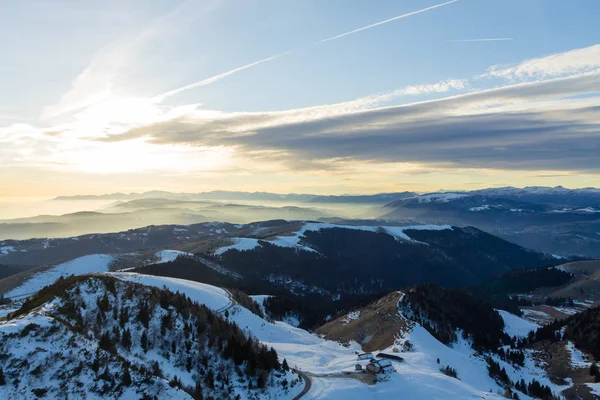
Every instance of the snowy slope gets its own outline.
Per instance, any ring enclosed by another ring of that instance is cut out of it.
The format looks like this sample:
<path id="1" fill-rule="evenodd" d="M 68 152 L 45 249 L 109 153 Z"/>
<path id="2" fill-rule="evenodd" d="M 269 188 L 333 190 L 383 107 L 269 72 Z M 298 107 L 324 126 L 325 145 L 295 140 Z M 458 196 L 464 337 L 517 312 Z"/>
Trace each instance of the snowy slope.
<path id="1" fill-rule="evenodd" d="M 257 389 L 256 373 L 243 373 L 244 366 L 236 367 L 231 357 L 223 357 L 222 348 L 206 338 L 209 330 L 196 332 L 195 326 L 208 324 L 206 320 L 196 320 L 198 313 L 177 311 L 175 304 L 165 308 L 155 303 L 149 307 L 149 317 L 145 324 L 135 317 L 143 304 L 147 305 L 152 293 L 143 287 L 132 287 L 125 282 L 117 282 L 112 288 L 102 280 L 90 278 L 34 311 L 16 319 L 0 324 L 0 351 L 3 355 L 3 370 L 9 384 L 0 386 L 0 399 L 15 399 L 38 398 L 31 394 L 36 390 L 46 391 L 39 396 L 49 398 L 106 399 L 139 399 L 146 393 L 150 398 L 173 399 L 191 399 L 191 396 L 168 382 L 176 377 L 185 387 L 193 389 L 197 381 L 201 382 L 205 398 L 237 398 L 259 400 L 293 398 L 303 386 L 298 377 L 291 372 L 275 371 L 269 375 L 264 389 Z M 125 329 L 132 335 L 128 347 L 118 338 L 111 349 L 104 346 L 101 337 L 125 334 Z M 121 380 L 127 368 L 132 378 L 128 385 Z M 214 296 L 214 290 L 205 287 L 204 300 Z M 107 299 L 107 312 L 100 311 L 100 304 L 103 298 Z M 190 290 L 191 295 L 198 294 L 201 290 Z M 282 384 L 284 379 L 288 384 L 286 390 Z M 100 365 L 94 370 L 96 361 Z M 143 337 L 147 337 L 146 346 Z"/>
<path id="2" fill-rule="evenodd" d="M 496 310 L 500 315 L 503 319 L 505 324 L 505 332 L 512 337 L 526 337 L 530 331 L 538 329 L 541 326 L 503 310 Z"/>
<path id="3" fill-rule="evenodd" d="M 401 395 L 405 398 L 418 400 L 441 399 L 502 399 L 503 390 L 488 374 L 486 361 L 481 355 L 477 355 L 468 341 L 461 339 L 452 346 L 447 346 L 439 341 L 418 323 L 411 323 L 412 328 L 399 337 L 396 346 L 407 340 L 413 344 L 413 351 L 400 353 L 404 362 L 393 362 L 395 372 L 390 373 L 387 378 L 371 386 L 357 379 L 342 374 L 352 372 L 357 361 L 355 353 L 361 351 L 360 346 L 354 342 L 347 346 L 327 340 L 283 322 L 268 322 L 239 305 L 233 304 L 227 291 L 213 286 L 180 279 L 142 275 L 133 273 L 111 272 L 105 274 L 121 280 L 183 293 L 193 300 L 206 305 L 234 322 L 245 332 L 268 346 L 276 349 L 280 359 L 285 358 L 290 366 L 309 374 L 312 380 L 312 388 L 304 398 L 309 399 L 384 399 L 397 398 Z M 557 392 L 565 388 L 552 385 L 542 369 L 535 365 L 530 352 L 526 352 L 525 366 L 521 368 L 513 366 L 493 356 L 507 372 L 513 381 L 524 379 L 527 383 L 534 377 L 545 385 L 549 385 Z M 523 336 L 535 325 L 508 313 L 500 312 L 506 324 L 506 331 L 513 336 Z M 18 332 L 31 321 L 25 319 L 0 326 L 0 332 Z M 286 395 L 281 392 L 272 393 L 273 398 L 293 398 L 300 388 L 296 387 Z M 42 314 L 35 317 L 37 325 L 46 326 L 52 323 L 51 318 Z M 448 376 L 439 370 L 448 365 L 457 371 L 459 380 Z M 170 364 L 158 354 L 149 352 L 143 357 L 159 360 L 165 368 Z M 180 371 L 177 375 L 185 382 L 192 383 L 192 376 Z M 31 342 L 28 351 L 33 350 L 39 343 Z M 382 350 L 389 353 L 393 352 L 392 347 Z M 167 397 L 164 385 L 159 389 Z M 519 394 L 521 399 L 528 399 L 526 395 Z M 265 296 L 259 296 L 256 300 L 264 300 Z"/>
<path id="4" fill-rule="evenodd" d="M 322 373 L 340 371 L 347 365 L 351 365 L 355 358 L 354 351 L 360 351 L 360 346 L 354 342 L 350 347 L 345 347 L 336 342 L 323 339 L 302 329 L 290 325 L 284 322 L 276 321 L 272 323 L 265 320 L 238 305 L 229 310 L 229 320 L 234 322 L 243 330 L 269 346 L 274 347 L 282 358 L 286 358 L 291 367 L 296 367 L 301 370 L 316 373 Z"/>
<path id="5" fill-rule="evenodd" d="M 394 227 L 395 226 L 366 226 L 344 225 L 325 223 L 310 222 L 303 225 L 301 229 L 288 236 L 278 236 L 272 239 L 263 241 L 280 247 L 295 248 L 306 251 L 316 251 L 308 246 L 301 245 L 302 238 L 307 231 L 318 231 L 324 229 L 329 229 L 338 228 L 352 230 L 358 230 L 372 232 L 385 232 L 397 239 L 417 243 L 421 243 L 411 238 L 405 231 L 410 230 L 452 230 L 451 225 L 418 225 Z M 227 251 L 235 249 L 241 251 L 254 249 L 260 245 L 259 240 L 254 238 L 234 238 L 234 243 L 220 248 L 215 251 L 215 255 L 221 255 Z"/>
<path id="6" fill-rule="evenodd" d="M 135 282 L 143 285 L 161 288 L 166 287 L 169 291 L 184 293 L 193 300 L 201 304 L 205 304 L 208 308 L 214 311 L 219 311 L 233 304 L 226 291 L 217 287 L 197 282 L 175 278 L 146 275 L 134 273 L 120 272 L 114 272 L 105 274 L 126 281 Z"/>
<path id="7" fill-rule="evenodd" d="M 215 251 L 215 254 L 219 255 L 229 250 L 235 249 L 241 251 L 247 250 L 251 250 L 259 246 L 258 240 L 253 238 L 233 238 L 233 244 L 226 246 L 220 248 Z"/>
<path id="8" fill-rule="evenodd" d="M 304 330 L 292 326 L 284 322 L 267 322 L 239 305 L 228 308 L 228 319 L 236 323 L 244 331 L 276 349 L 281 358 L 285 358 L 290 366 L 310 374 L 314 385 L 305 398 L 312 399 L 357 399 L 361 398 L 384 399 L 394 398 L 400 393 L 411 399 L 499 399 L 504 397 L 497 393 L 504 391 L 488 374 L 486 362 L 483 357 L 476 355 L 469 342 L 462 340 L 450 347 L 440 342 L 418 324 L 414 324 L 412 330 L 404 336 L 403 340 L 408 340 L 414 345 L 414 351 L 400 354 L 406 360 L 402 363 L 394 362 L 396 372 L 391 374 L 388 380 L 372 386 L 351 378 L 342 378 L 341 373 L 353 371 L 356 362 L 355 352 L 362 350 L 357 343 L 351 343 L 348 348 L 336 342 L 323 339 Z M 545 385 L 550 384 L 542 369 L 535 366 L 532 360 L 528 357 L 525 368 L 517 369 L 502 360 L 498 360 L 513 380 L 524 378 L 528 383 L 533 375 Z M 215 291 L 209 285 L 181 284 L 175 289 L 201 301 L 211 297 L 205 290 Z M 519 318 L 504 315 L 509 333 L 522 335 L 533 325 Z M 457 370 L 460 379 L 451 378 L 440 372 L 440 368 L 448 365 Z M 161 279 L 152 282 L 143 277 L 135 277 L 136 282 L 158 286 L 162 285 Z M 392 347 L 382 350 L 391 353 Z M 172 291 L 176 288 L 167 285 Z M 523 395 L 522 399 L 529 398 Z"/>
<path id="9" fill-rule="evenodd" d="M 391 373 L 388 380 L 370 386 L 356 380 L 327 377 L 318 377 L 313 379 L 313 389 L 308 393 L 307 399 L 379 399 L 402 398 L 418 400 L 440 399 L 499 399 L 504 397 L 495 392 L 499 387 L 487 373 L 487 365 L 483 359 L 472 356 L 473 351 L 467 343 L 461 342 L 453 348 L 446 346 L 433 337 L 421 325 L 416 325 L 405 338 L 414 345 L 414 351 L 402 353 L 403 362 L 393 362 L 396 372 Z M 439 369 L 447 364 L 457 370 L 460 380 L 446 376 Z M 353 357 L 338 365 L 349 371 L 353 369 L 357 358 Z M 384 349 L 388 353 L 392 353 L 392 348 Z M 494 388 L 494 393 L 489 393 L 490 388 Z M 440 365 L 436 362 L 440 358 Z"/>
<path id="10" fill-rule="evenodd" d="M 101 254 L 94 254 L 77 258 L 67 262 L 53 266 L 43 271 L 37 272 L 30 277 L 22 284 L 16 288 L 5 293 L 5 297 L 16 298 L 30 295 L 38 291 L 44 287 L 53 284 L 58 278 L 73 275 L 83 275 L 88 273 L 101 272 L 105 272 L 109 270 L 109 266 L 114 259 L 113 255 Z"/>
<path id="11" fill-rule="evenodd" d="M 303 370 L 314 372 L 322 372 L 341 371 L 344 367 L 339 365 L 341 359 L 345 361 L 344 365 L 353 365 L 351 361 L 355 360 L 354 351 L 359 351 L 360 347 L 356 343 L 347 348 L 336 342 L 323 339 L 306 331 L 279 321 L 272 323 L 259 317 L 243 307 L 236 305 L 229 309 L 229 320 L 236 323 L 241 329 L 255 337 L 259 340 L 275 348 L 282 358 L 286 358 L 291 367 L 296 366 Z M 217 287 L 187 280 L 138 274 L 134 273 L 113 272 L 105 274 L 121 279 L 159 288 L 167 287 L 170 291 L 184 293 L 193 300 L 206 305 L 211 309 L 217 311 L 223 310 L 232 304 L 226 291 Z"/>
<path id="12" fill-rule="evenodd" d="M 570 341 L 568 341 L 566 347 L 569 352 L 571 356 L 571 366 L 574 368 L 589 368 L 592 363 L 588 361 L 588 357 L 584 355 L 581 351 L 576 348 L 574 344 Z"/>
<path id="13" fill-rule="evenodd" d="M 188 256 L 192 254 L 175 250 L 162 250 L 154 254 L 159 259 L 154 263 L 164 263 L 174 261 L 177 257 L 182 256 Z"/>

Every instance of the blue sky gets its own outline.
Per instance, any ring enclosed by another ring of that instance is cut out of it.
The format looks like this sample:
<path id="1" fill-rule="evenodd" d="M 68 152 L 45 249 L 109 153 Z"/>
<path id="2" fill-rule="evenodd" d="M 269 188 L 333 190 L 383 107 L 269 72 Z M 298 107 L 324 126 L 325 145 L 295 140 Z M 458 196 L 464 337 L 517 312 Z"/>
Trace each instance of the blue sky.
<path id="1" fill-rule="evenodd" d="M 359 192 L 412 188 L 419 190 L 454 187 L 543 184 L 600 186 L 591 151 L 598 148 L 596 121 L 590 114 L 598 97 L 596 75 L 600 69 L 598 17 L 600 2 L 547 0 L 367 1 L 361 0 L 295 1 L 255 0 L 53 2 L 43 1 L 3 2 L 0 20 L 0 44 L 5 55 L 0 61 L 0 155 L 2 194 L 49 194 L 137 189 L 203 190 L 216 189 Z M 413 116 L 399 125 L 398 118 L 424 101 L 438 99 L 450 106 L 453 96 L 471 96 L 492 88 L 503 88 L 520 99 L 518 105 L 503 94 L 501 103 L 483 95 L 485 107 L 505 107 L 501 121 L 498 110 L 481 112 L 479 103 L 459 100 L 460 113 L 441 106 L 438 114 Z M 557 145 L 567 143 L 566 120 L 556 121 L 553 111 L 574 108 L 580 113 L 575 125 L 586 128 L 569 133 L 582 147 L 571 145 L 555 163 Z M 475 114 L 491 123 L 507 125 L 506 113 L 519 114 L 502 133 L 492 133 L 465 116 Z M 418 145 L 409 133 L 422 123 L 424 132 L 440 131 L 438 136 Z M 516 92 L 509 87 L 526 84 L 554 88 L 545 98 L 534 97 L 529 86 Z M 331 40 L 321 41 L 403 15 L 407 16 Z M 465 131 L 456 131 L 456 126 L 474 131 L 473 146 L 465 144 Z M 355 121 L 348 137 L 337 137 L 350 121 Z M 447 122 L 433 128 L 430 123 L 443 117 Z M 548 147 L 543 152 L 533 146 L 540 140 Z M 573 89 L 586 78 L 589 89 Z M 574 78 L 558 86 L 550 80 Z M 384 112 L 380 107 L 409 106 Z M 207 78 L 203 85 L 181 89 Z M 35 186 L 36 177 L 50 183 Z M 586 104 L 565 100 L 587 98 Z M 25 181 L 38 189 L 24 190 Z M 309 107 L 320 107 L 317 117 Z M 540 115 L 530 119 L 531 109 Z M 94 183 L 81 188 L 80 182 Z"/>

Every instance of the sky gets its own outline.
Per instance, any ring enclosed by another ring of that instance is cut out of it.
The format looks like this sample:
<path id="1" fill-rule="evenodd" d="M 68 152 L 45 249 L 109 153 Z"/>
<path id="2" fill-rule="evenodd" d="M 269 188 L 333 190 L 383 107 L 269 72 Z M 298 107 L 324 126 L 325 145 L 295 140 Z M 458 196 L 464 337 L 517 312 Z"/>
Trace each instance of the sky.
<path id="1" fill-rule="evenodd" d="M 304 0 L 300 1 L 260 0 L 109 0 L 97 2 L 25 0 L 0 3 L 0 197 L 46 196 L 163 190 L 186 192 L 230 190 L 331 194 L 403 191 L 465 190 L 499 186 L 531 186 L 600 187 L 600 31 L 597 25 L 600 3 L 595 0 L 568 2 L 561 0 Z"/>

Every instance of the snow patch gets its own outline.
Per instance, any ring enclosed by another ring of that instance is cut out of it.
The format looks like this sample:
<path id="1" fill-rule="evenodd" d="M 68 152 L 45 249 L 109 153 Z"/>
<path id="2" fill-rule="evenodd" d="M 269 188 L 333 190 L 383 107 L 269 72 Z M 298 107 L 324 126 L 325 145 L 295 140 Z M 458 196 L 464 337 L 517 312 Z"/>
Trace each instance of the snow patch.
<path id="1" fill-rule="evenodd" d="M 185 252 L 174 250 L 162 250 L 154 254 L 156 255 L 154 256 L 158 257 L 158 261 L 155 263 L 165 263 L 174 261 L 180 256 L 191 256 L 192 254 Z"/>
<path id="2" fill-rule="evenodd" d="M 14 246 L 3 246 L 1 247 L 0 248 L 0 254 L 5 255 L 6 255 L 12 252 L 16 252 L 16 250 Z"/>
<path id="3" fill-rule="evenodd" d="M 115 256 L 103 254 L 94 254 L 77 258 L 67 262 L 50 267 L 46 270 L 35 273 L 20 286 L 5 293 L 5 297 L 12 298 L 28 296 L 37 292 L 44 287 L 52 284 L 61 277 L 67 277 L 71 275 L 80 275 L 98 272 L 108 272 L 109 267 Z"/>
<path id="4" fill-rule="evenodd" d="M 437 202 L 446 203 L 461 198 L 468 197 L 470 196 L 466 194 L 456 193 L 435 193 L 431 194 L 428 194 L 417 197 L 418 203 L 426 203 Z"/>
<path id="5" fill-rule="evenodd" d="M 489 210 L 489 205 L 482 205 L 484 206 L 474 207 L 469 208 L 469 211 L 475 212 Z"/>
<path id="6" fill-rule="evenodd" d="M 354 311 L 349 313 L 342 319 L 342 323 L 344 324 L 347 324 L 354 320 L 358 320 L 360 317 L 360 311 Z"/>
<path id="7" fill-rule="evenodd" d="M 273 239 L 262 241 L 281 247 L 294 248 L 305 251 L 315 252 L 315 250 L 307 246 L 301 244 L 302 239 L 307 231 L 319 231 L 323 229 L 336 229 L 334 228 L 353 230 L 358 230 L 372 232 L 381 232 L 386 233 L 398 239 L 415 243 L 426 244 L 418 241 L 411 238 L 405 231 L 412 230 L 433 230 L 437 231 L 454 229 L 449 225 L 435 225 L 427 224 L 423 225 L 401 226 L 361 226 L 311 222 L 305 224 L 300 230 L 289 236 L 278 236 Z M 241 251 L 246 250 L 250 250 L 260 246 L 258 239 L 250 238 L 234 238 L 234 244 L 219 248 L 214 253 L 219 256 L 229 250 L 236 249 Z"/>
<path id="8" fill-rule="evenodd" d="M 260 246 L 258 239 L 250 238 L 232 238 L 234 244 L 217 249 L 215 252 L 216 255 L 220 255 L 230 250 L 234 250 L 243 251 L 255 249 L 255 248 Z"/>
<path id="9" fill-rule="evenodd" d="M 529 332 L 537 329 L 541 326 L 534 323 L 510 313 L 503 310 L 496 310 L 504 320 L 505 327 L 504 329 L 506 333 L 512 337 L 515 336 L 519 338 L 527 336 Z"/>
<path id="10" fill-rule="evenodd" d="M 175 278 L 146 275 L 134 273 L 120 272 L 105 273 L 124 281 L 136 282 L 143 285 L 155 287 L 162 289 L 166 287 L 169 291 L 184 293 L 194 301 L 205 305 L 213 311 L 219 311 L 224 309 L 231 305 L 232 303 L 227 292 L 221 288 L 197 282 Z"/>
<path id="11" fill-rule="evenodd" d="M 575 346 L 571 341 L 568 341 L 566 345 L 567 349 L 571 355 L 571 364 L 573 368 L 588 368 L 591 366 L 591 362 L 589 362 L 586 356 L 579 350 Z"/>

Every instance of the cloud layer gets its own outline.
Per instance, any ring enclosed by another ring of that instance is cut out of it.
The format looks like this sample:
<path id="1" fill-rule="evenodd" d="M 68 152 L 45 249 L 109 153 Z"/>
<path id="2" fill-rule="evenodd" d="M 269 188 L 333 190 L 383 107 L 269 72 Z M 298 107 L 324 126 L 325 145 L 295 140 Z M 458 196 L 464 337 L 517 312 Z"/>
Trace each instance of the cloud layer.
<path id="1" fill-rule="evenodd" d="M 347 103 L 280 112 L 219 114 L 216 118 L 193 112 L 185 116 L 132 130 L 125 134 L 111 137 L 106 141 L 120 141 L 143 137 L 155 144 L 183 144 L 197 146 L 220 146 L 233 147 L 249 155 L 255 152 L 273 151 L 284 155 L 292 163 L 337 160 L 426 163 L 454 167 L 545 170 L 600 171 L 598 156 L 600 150 L 600 98 L 564 99 L 570 97 L 600 92 L 600 73 L 590 73 L 576 76 L 532 83 L 525 83 L 471 93 L 439 100 L 367 110 L 353 109 Z"/>

